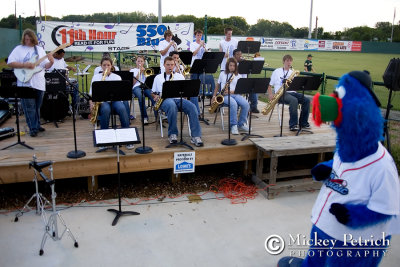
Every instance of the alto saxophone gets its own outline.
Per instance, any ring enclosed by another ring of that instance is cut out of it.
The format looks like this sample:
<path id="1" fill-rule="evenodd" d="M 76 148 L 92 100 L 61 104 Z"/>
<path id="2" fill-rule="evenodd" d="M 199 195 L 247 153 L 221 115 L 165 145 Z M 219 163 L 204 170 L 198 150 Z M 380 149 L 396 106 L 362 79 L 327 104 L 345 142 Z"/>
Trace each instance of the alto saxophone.
<path id="1" fill-rule="evenodd" d="M 234 73 L 229 80 L 225 85 L 224 87 L 218 95 L 216 95 L 215 101 L 212 103 L 209 109 L 209 113 L 215 113 L 219 105 L 223 104 L 224 100 L 224 95 L 228 94 L 227 93 L 227 90 L 229 90 L 230 83 L 232 82 L 235 76 Z"/>
<path id="2" fill-rule="evenodd" d="M 90 121 L 92 124 L 96 124 L 97 122 L 98 115 L 100 106 L 101 106 L 102 102 L 96 102 L 93 107 L 91 111 L 91 117 Z M 106 78 L 108 71 L 108 69 L 106 69 L 103 74 L 101 81 L 104 81 Z"/>
<path id="3" fill-rule="evenodd" d="M 269 101 L 265 107 L 261 111 L 263 115 L 267 115 L 272 111 L 279 100 L 282 96 L 285 91 L 284 89 L 289 87 L 292 81 L 295 77 L 299 75 L 300 72 L 297 70 L 293 70 L 293 71 L 289 77 L 282 85 L 279 89 L 274 95 L 272 100 Z"/>
<path id="4" fill-rule="evenodd" d="M 160 96 L 160 97 L 157 101 L 154 106 L 154 110 L 157 111 L 159 110 L 164 99 Z M 171 71 L 171 77 L 169 81 L 172 81 L 173 79 L 173 74 Z"/>

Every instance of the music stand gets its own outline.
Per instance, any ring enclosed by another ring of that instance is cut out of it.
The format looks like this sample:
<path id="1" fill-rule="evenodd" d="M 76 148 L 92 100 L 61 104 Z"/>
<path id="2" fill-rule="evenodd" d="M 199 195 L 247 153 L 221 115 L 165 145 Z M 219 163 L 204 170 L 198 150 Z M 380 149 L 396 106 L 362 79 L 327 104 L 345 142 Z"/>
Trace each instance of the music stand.
<path id="1" fill-rule="evenodd" d="M 205 103 L 204 105 L 205 95 L 205 90 L 206 86 L 205 81 L 205 77 L 206 73 L 214 73 L 217 71 L 219 63 L 216 59 L 196 59 L 193 64 L 191 68 L 190 73 L 199 74 L 203 74 L 203 81 L 202 86 L 203 90 L 202 91 L 202 113 L 200 117 L 199 121 L 203 121 L 205 124 L 209 125 L 208 121 L 204 118 L 204 111 Z"/>
<path id="2" fill-rule="evenodd" d="M 302 96 L 304 101 L 304 91 L 310 91 L 317 90 L 319 87 L 322 81 L 320 77 L 314 76 L 307 76 L 303 77 L 295 77 L 291 83 L 289 87 L 290 91 L 302 91 Z M 299 124 L 299 129 L 296 134 L 297 137 L 301 132 L 306 132 L 312 134 L 314 133 L 311 130 L 303 129 L 301 124 Z"/>
<path id="3" fill-rule="evenodd" d="M 105 129 L 95 130 L 93 133 L 95 146 L 99 146 L 110 145 L 119 147 L 121 145 L 141 143 L 140 142 L 139 136 L 135 127 L 134 128 L 110 129 Z M 106 210 L 117 214 L 112 223 L 112 227 L 116 225 L 120 217 L 124 215 L 140 215 L 140 213 L 132 211 L 122 211 L 121 206 L 121 191 L 120 170 L 119 149 L 117 149 L 117 164 L 118 186 L 118 191 L 119 209 L 110 209 Z M 115 95 L 112 99 L 117 99 Z M 92 84 L 92 90 L 95 88 Z M 121 96 L 123 95 L 121 92 Z"/>
<path id="4" fill-rule="evenodd" d="M 49 73 L 45 73 L 46 87 L 46 91 L 48 99 L 51 100 L 52 104 L 51 103 L 52 109 L 52 120 L 56 128 L 58 128 L 59 127 L 57 123 L 56 112 L 56 102 L 54 97 L 58 97 L 59 93 L 64 93 L 66 90 L 66 80 L 65 76 L 61 74 L 62 73 L 58 70 L 54 69 L 56 72 Z M 42 113 L 44 113 L 43 110 Z"/>
<path id="5" fill-rule="evenodd" d="M 142 82 L 134 76 L 132 74 L 133 79 L 140 83 L 141 92 L 142 98 L 143 103 L 140 108 L 141 108 L 141 116 L 142 132 L 143 140 L 142 147 L 139 147 L 135 149 L 135 152 L 139 154 L 147 154 L 153 152 L 153 149 L 150 147 L 145 145 L 145 137 L 144 112 L 145 108 L 144 99 L 144 91 L 146 88 L 149 89 L 151 88 L 146 85 L 147 84 Z M 153 84 L 155 75 L 150 75 L 153 76 L 151 84 Z"/>
<path id="6" fill-rule="evenodd" d="M 239 78 L 235 89 L 235 94 L 245 94 L 258 93 L 263 94 L 266 92 L 270 79 L 271 78 L 241 78 L 240 80 Z M 262 137 L 264 136 L 251 134 L 251 111 L 250 109 L 249 129 L 248 133 L 243 133 L 241 134 L 245 136 L 240 140 L 243 141 L 250 137 L 257 137 L 264 138 Z"/>
<path id="7" fill-rule="evenodd" d="M 35 149 L 21 141 L 20 134 L 19 115 L 18 102 L 18 98 L 23 98 L 27 99 L 36 97 L 36 89 L 29 87 L 23 87 L 13 86 L 17 81 L 14 73 L 10 72 L 1 72 L 0 75 L 1 86 L 0 89 L 0 96 L 6 98 L 15 98 L 15 105 L 14 105 L 16 117 L 17 131 L 17 142 L 1 149 L 4 150 L 19 144 L 29 149 Z"/>
<path id="8" fill-rule="evenodd" d="M 124 80 L 118 81 L 96 81 L 92 83 L 92 102 L 111 102 L 111 104 L 112 128 L 116 129 L 116 116 L 115 112 L 112 112 L 112 103 L 115 101 L 128 101 L 132 99 L 132 89 L 131 82 Z M 114 146 L 112 147 L 123 155 L 125 155 L 124 151 L 119 151 L 119 146 L 117 147 Z M 106 150 L 109 148 L 105 148 L 101 149 L 95 152 L 101 152 Z"/>
<path id="9" fill-rule="evenodd" d="M 240 41 L 239 40 L 237 49 L 243 52 L 247 52 L 248 56 L 251 52 L 253 54 L 260 51 L 261 42 L 259 41 Z"/>
<path id="10" fill-rule="evenodd" d="M 166 148 L 177 146 L 183 146 L 188 148 L 194 150 L 192 146 L 183 141 L 183 108 L 182 110 L 183 97 L 193 97 L 199 95 L 200 80 L 179 80 L 175 81 L 168 81 L 164 82 L 162 92 L 162 99 L 171 98 L 175 98 L 180 97 L 180 140 L 179 142 L 168 145 Z"/>
<path id="11" fill-rule="evenodd" d="M 191 64 L 192 56 L 193 58 L 193 53 L 190 51 L 180 51 L 179 53 L 179 57 L 185 65 L 189 65 Z"/>
<path id="12" fill-rule="evenodd" d="M 154 75 L 160 74 L 161 68 L 162 67 L 151 67 L 149 68 L 153 69 L 154 73 Z"/>

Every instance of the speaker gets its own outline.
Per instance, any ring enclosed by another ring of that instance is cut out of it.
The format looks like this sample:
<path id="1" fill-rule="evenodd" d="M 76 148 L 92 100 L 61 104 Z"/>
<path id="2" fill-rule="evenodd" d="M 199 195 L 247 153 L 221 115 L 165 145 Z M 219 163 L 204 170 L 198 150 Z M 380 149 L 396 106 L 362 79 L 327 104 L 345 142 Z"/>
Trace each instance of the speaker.
<path id="1" fill-rule="evenodd" d="M 386 87 L 394 91 L 400 91 L 400 58 L 395 58 L 391 59 L 383 75 L 383 80 Z"/>

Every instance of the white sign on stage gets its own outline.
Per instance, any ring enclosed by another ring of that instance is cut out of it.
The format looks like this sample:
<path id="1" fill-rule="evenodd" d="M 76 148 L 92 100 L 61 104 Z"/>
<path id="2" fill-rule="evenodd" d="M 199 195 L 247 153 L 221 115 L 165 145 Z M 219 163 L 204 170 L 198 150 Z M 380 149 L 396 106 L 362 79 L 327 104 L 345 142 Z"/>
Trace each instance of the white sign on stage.
<path id="1" fill-rule="evenodd" d="M 65 51 L 80 52 L 112 52 L 125 51 L 148 50 L 154 50 L 158 51 L 158 46 L 160 41 L 164 40 L 164 32 L 169 28 L 175 36 L 182 41 L 177 47 L 187 51 L 190 47 L 190 43 L 193 42 L 194 23 L 165 23 L 161 24 L 137 23 L 113 23 L 109 24 L 105 23 L 71 22 L 49 21 L 37 21 L 37 33 L 39 44 L 47 51 L 51 51 L 62 44 L 69 43 L 73 44 Z"/>
<path id="2" fill-rule="evenodd" d="M 195 152 L 175 152 L 174 155 L 174 174 L 183 173 L 193 173 L 195 170 Z"/>

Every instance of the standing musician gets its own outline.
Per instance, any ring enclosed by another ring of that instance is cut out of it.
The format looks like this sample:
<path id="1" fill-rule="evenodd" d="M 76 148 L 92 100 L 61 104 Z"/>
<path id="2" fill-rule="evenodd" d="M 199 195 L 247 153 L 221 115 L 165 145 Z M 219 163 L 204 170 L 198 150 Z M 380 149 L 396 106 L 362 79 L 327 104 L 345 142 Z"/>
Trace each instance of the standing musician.
<path id="1" fill-rule="evenodd" d="M 190 44 L 190 50 L 192 53 L 192 57 L 191 66 L 192 66 L 195 60 L 198 59 L 202 59 L 203 55 L 207 50 L 206 49 L 206 44 L 205 42 L 201 40 L 204 32 L 198 29 L 194 32 L 195 36 L 195 41 Z M 199 75 L 194 73 L 190 75 L 192 80 L 197 79 L 198 79 Z"/>
<path id="2" fill-rule="evenodd" d="M 44 74 L 45 73 L 44 68 L 48 69 L 53 65 L 54 61 L 53 54 L 47 54 L 47 59 L 44 60 L 38 65 L 44 69 L 34 74 L 30 80 L 24 83 L 18 80 L 17 82 L 17 86 L 22 87 L 30 87 L 35 89 L 36 97 L 32 99 L 26 99 L 22 98 L 21 102 L 29 129 L 31 138 L 37 136 L 38 132 L 42 132 L 46 130 L 40 125 L 40 110 L 43 99 L 46 84 Z M 9 56 L 7 62 L 9 67 L 16 69 L 18 68 L 23 69 L 28 69 L 33 70 L 35 67 L 35 63 L 28 62 L 32 58 L 38 55 L 38 59 L 46 56 L 46 54 L 42 47 L 38 46 L 38 40 L 34 31 L 30 29 L 26 29 L 22 35 L 21 44 L 15 47 Z"/>
<path id="3" fill-rule="evenodd" d="M 211 102 L 216 102 L 216 96 L 220 90 L 219 85 L 221 86 L 221 93 L 224 97 L 224 106 L 228 106 L 228 94 L 227 90 L 230 90 L 230 118 L 231 132 L 234 136 L 239 134 L 238 129 L 245 132 L 249 131 L 247 124 L 247 116 L 250 108 L 249 104 L 244 97 L 235 93 L 235 89 L 238 79 L 240 79 L 237 68 L 238 68 L 237 61 L 233 58 L 229 58 L 226 63 L 225 71 L 221 72 L 212 98 Z M 237 119 L 237 113 L 239 106 L 240 108 L 239 120 Z"/>
<path id="4" fill-rule="evenodd" d="M 221 52 L 225 52 L 225 55 L 221 64 L 221 71 L 222 73 L 225 69 L 227 59 L 233 57 L 233 50 L 235 50 L 236 49 L 238 45 L 238 41 L 237 40 L 232 38 L 232 32 L 233 32 L 232 28 L 227 27 L 227 28 L 224 29 L 225 36 L 224 40 L 221 41 L 219 45 L 219 51 Z"/>
<path id="5" fill-rule="evenodd" d="M 279 101 L 279 103 L 282 103 L 282 98 L 284 98 L 284 103 L 289 105 L 289 114 L 290 112 L 289 127 L 290 131 L 298 131 L 298 122 L 303 127 L 301 128 L 309 129 L 310 125 L 308 122 L 310 103 L 310 101 L 307 97 L 294 91 L 286 91 L 286 92 Z M 285 55 L 283 58 L 283 67 L 275 69 L 272 74 L 269 86 L 267 91 L 269 99 L 272 100 L 274 95 L 281 87 L 286 80 L 291 74 L 293 70 L 291 68 L 293 60 L 292 55 Z M 298 120 L 298 115 L 297 108 L 300 103 L 302 108 L 301 107 L 300 119 Z M 274 88 L 274 94 L 272 91 L 272 85 Z"/>
<path id="6" fill-rule="evenodd" d="M 130 70 L 133 74 L 136 79 L 133 79 L 133 88 L 132 92 L 134 96 L 138 98 L 139 105 L 141 114 L 143 110 L 143 116 L 144 124 L 147 125 L 148 123 L 148 116 L 145 105 L 145 97 L 147 96 L 150 100 L 151 101 L 153 106 L 154 106 L 155 102 L 152 96 L 151 95 L 151 89 L 145 89 L 144 92 L 144 100 L 142 97 L 142 90 L 140 87 L 140 83 L 136 80 L 138 80 L 143 83 L 144 83 L 146 79 L 145 72 L 145 60 L 144 56 L 138 55 L 136 59 L 136 65 L 137 67 Z M 155 112 L 155 117 L 157 113 L 158 112 Z"/>
<path id="7" fill-rule="evenodd" d="M 160 66 L 161 70 L 160 71 L 161 73 L 165 71 L 164 64 L 164 59 L 168 56 L 171 51 L 176 51 L 177 49 L 177 45 L 172 39 L 172 33 L 170 30 L 166 30 L 164 33 L 164 40 L 162 40 L 159 44 L 158 48 L 161 54 L 160 61 Z"/>
<path id="8" fill-rule="evenodd" d="M 250 93 L 249 96 L 250 108 L 252 113 L 257 113 L 261 112 L 257 109 L 258 101 L 258 97 L 256 93 Z M 239 66 L 239 62 L 243 61 L 242 53 L 239 49 L 235 49 L 233 52 L 233 58 L 235 58 Z M 248 77 L 247 74 L 240 74 L 238 75 L 242 78 L 246 78 Z"/>
<path id="9" fill-rule="evenodd" d="M 98 112 L 98 118 L 100 122 L 100 129 L 108 129 L 109 127 L 110 116 L 112 111 L 119 115 L 120 122 L 121 124 L 121 128 L 129 128 L 129 106 L 128 101 L 114 101 L 112 102 L 102 102 Z M 100 64 L 102 69 L 103 73 L 95 74 L 92 79 L 91 86 L 89 94 L 92 95 L 92 86 L 93 82 L 98 81 L 120 81 L 121 77 L 118 75 L 111 72 L 112 62 L 111 58 L 103 57 Z M 126 145 L 126 149 L 132 149 L 134 148 L 133 144 Z M 90 101 L 90 110 L 94 109 L 94 102 Z M 107 69 L 106 76 L 103 74 Z"/>
<path id="10" fill-rule="evenodd" d="M 178 128 L 177 127 L 177 114 L 180 108 L 180 98 L 168 98 L 163 100 L 160 109 L 166 113 L 168 121 L 168 139 L 171 144 L 177 143 Z M 156 102 L 161 98 L 163 83 L 170 80 L 184 80 L 184 76 L 179 73 L 173 74 L 172 70 L 173 70 L 175 64 L 172 57 L 165 57 L 164 64 L 165 72 L 157 75 L 154 80 L 152 91 L 153 97 Z M 203 146 L 203 143 L 201 137 L 201 127 L 198 118 L 198 114 L 194 105 L 189 101 L 185 99 L 182 99 L 182 111 L 189 116 L 189 120 L 191 132 L 191 143 L 198 147 Z"/>

